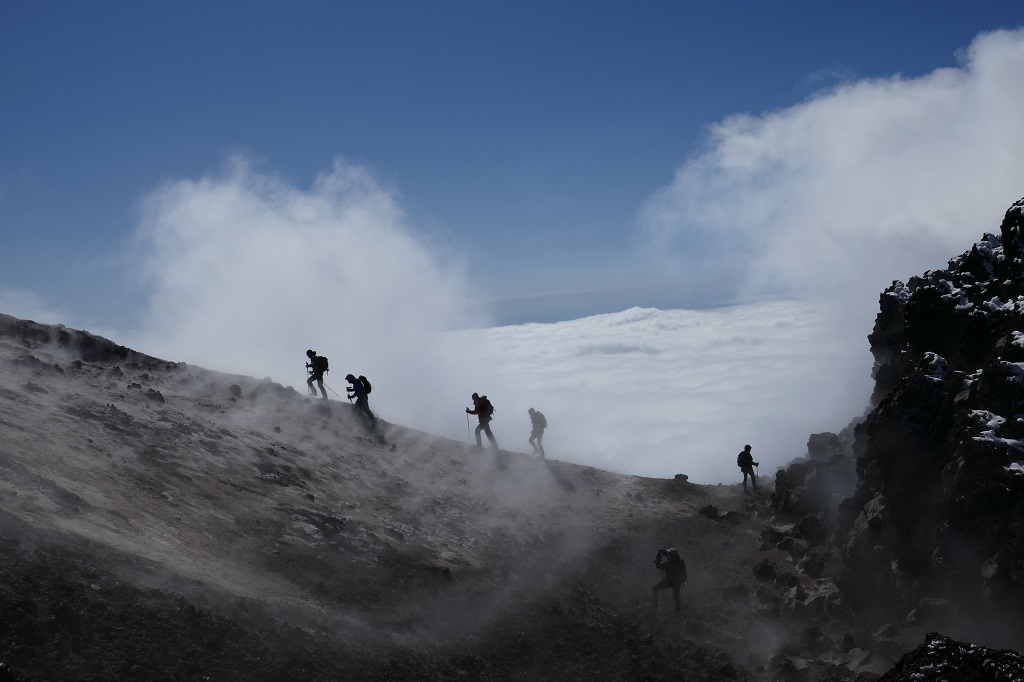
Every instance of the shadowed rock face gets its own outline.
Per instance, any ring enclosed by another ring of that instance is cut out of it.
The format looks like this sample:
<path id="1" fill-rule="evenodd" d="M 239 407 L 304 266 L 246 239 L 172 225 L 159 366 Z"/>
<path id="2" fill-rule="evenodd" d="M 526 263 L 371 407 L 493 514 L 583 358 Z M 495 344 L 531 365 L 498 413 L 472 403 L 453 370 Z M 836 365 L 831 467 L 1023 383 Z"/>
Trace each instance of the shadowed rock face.
<path id="1" fill-rule="evenodd" d="M 905 283 L 895 282 L 882 293 L 874 330 L 868 338 L 875 359 L 873 409 L 856 429 L 857 483 L 854 494 L 840 505 L 836 542 L 845 557 L 840 584 L 845 597 L 866 623 L 898 622 L 929 597 L 947 596 L 950 603 L 939 616 L 964 620 L 976 635 L 979 629 L 1023 631 L 1024 618 L 1024 473 L 1011 465 L 1024 458 L 1024 223 L 1022 199 L 1008 210 L 998 235 L 987 234 L 969 251 L 950 261 L 947 269 L 928 272 Z"/>
<path id="2" fill-rule="evenodd" d="M 55 345 L 67 349 L 76 355 L 80 361 L 102 363 L 113 362 L 134 361 L 144 365 L 163 365 L 167 363 L 85 331 L 42 324 L 29 320 L 24 320 L 0 313 L 0 336 L 15 337 L 27 349 L 42 346 Z"/>

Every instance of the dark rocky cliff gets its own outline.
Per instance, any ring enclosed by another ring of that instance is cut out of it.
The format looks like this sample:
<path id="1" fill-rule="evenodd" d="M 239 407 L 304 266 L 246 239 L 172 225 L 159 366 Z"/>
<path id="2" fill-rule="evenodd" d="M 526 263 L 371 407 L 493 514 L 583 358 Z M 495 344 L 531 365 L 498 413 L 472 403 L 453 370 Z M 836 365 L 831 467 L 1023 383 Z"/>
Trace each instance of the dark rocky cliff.
<path id="1" fill-rule="evenodd" d="M 946 269 L 929 271 L 904 283 L 897 281 L 882 293 L 874 330 L 870 335 L 876 385 L 868 415 L 853 428 L 853 442 L 829 455 L 794 464 L 778 475 L 775 508 L 789 511 L 793 499 L 815 499 L 819 504 L 795 511 L 821 520 L 836 532 L 821 543 L 842 557 L 838 580 L 848 615 L 866 630 L 885 624 L 927 624 L 977 640 L 1016 646 L 1024 629 L 1024 469 L 1015 463 L 1024 459 L 1024 200 L 1020 200 L 1008 210 L 998 234 L 986 234 L 970 250 L 950 261 Z M 828 505 L 851 479 L 848 469 L 856 461 L 856 484 L 836 509 Z M 805 469 L 816 474 L 807 483 Z"/>
<path id="2" fill-rule="evenodd" d="M 977 628 L 1021 631 L 1024 597 L 1024 473 L 1012 465 L 1024 458 L 1024 222 L 1024 199 L 1008 209 L 998 235 L 987 234 L 967 252 L 949 262 L 947 269 L 930 271 L 905 283 L 895 282 L 880 296 L 880 309 L 870 341 L 875 360 L 875 407 L 856 431 L 858 483 L 852 497 L 841 504 L 837 540 L 846 560 L 840 584 L 849 602 L 870 620 L 896 620 L 925 605 L 951 621 L 965 621 L 976 634 Z"/>

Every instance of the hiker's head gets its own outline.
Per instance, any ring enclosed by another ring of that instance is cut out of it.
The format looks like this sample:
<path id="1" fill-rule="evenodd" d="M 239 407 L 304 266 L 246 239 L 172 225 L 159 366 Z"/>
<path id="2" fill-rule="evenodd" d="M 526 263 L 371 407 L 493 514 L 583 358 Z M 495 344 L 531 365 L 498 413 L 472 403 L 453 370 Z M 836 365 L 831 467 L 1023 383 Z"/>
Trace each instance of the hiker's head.
<path id="1" fill-rule="evenodd" d="M 479 398 L 478 394 L 474 392 L 472 395 L 472 398 L 475 402 Z"/>
<path id="2" fill-rule="evenodd" d="M 679 557 L 679 554 L 677 549 L 673 548 L 669 548 L 665 550 L 665 554 L 670 557 Z"/>
<path id="3" fill-rule="evenodd" d="M 535 409 L 531 407 L 531 408 L 528 409 L 528 414 L 532 415 L 535 413 Z"/>
<path id="4" fill-rule="evenodd" d="M 310 349 L 306 351 L 306 353 L 307 357 L 311 358 L 315 356 L 316 355 L 315 351 Z"/>
<path id="5" fill-rule="evenodd" d="M 745 444 L 744 450 L 748 452 L 751 451 L 751 445 L 747 444 L 746 446 Z"/>
<path id="6" fill-rule="evenodd" d="M 351 374 L 347 374 L 345 378 L 348 382 L 353 383 L 355 383 L 355 377 Z"/>

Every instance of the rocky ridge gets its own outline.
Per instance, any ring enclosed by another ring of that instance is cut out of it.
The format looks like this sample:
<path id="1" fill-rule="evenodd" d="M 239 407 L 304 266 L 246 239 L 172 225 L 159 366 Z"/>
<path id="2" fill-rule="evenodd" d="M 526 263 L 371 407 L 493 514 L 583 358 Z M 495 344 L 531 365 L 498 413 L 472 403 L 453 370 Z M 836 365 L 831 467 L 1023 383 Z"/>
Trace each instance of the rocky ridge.
<path id="1" fill-rule="evenodd" d="M 1006 647 L 1019 646 L 1024 628 L 1024 379 L 1024 199 L 1009 207 L 998 234 L 986 233 L 977 244 L 943 268 L 892 285 L 880 295 L 880 309 L 869 340 L 875 360 L 873 372 L 876 383 L 869 411 L 840 434 L 819 434 L 814 453 L 778 472 L 773 507 L 800 520 L 792 537 L 808 544 L 807 555 L 822 557 L 820 569 L 836 585 L 837 608 L 857 631 L 918 635 L 922 629 L 934 629 L 956 637 Z"/>

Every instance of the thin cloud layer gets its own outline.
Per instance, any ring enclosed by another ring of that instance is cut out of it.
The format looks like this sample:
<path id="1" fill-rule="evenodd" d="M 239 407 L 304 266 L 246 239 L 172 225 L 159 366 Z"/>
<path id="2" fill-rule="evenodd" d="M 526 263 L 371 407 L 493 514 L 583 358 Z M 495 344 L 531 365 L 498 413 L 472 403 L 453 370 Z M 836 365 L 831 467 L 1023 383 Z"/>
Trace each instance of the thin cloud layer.
<path id="1" fill-rule="evenodd" d="M 435 346 L 436 332 L 467 323 L 462 269 L 412 230 L 393 196 L 362 169 L 339 162 L 307 190 L 295 188 L 280 179 L 255 172 L 246 161 L 238 159 L 224 176 L 168 183 L 148 197 L 137 243 L 142 279 L 150 291 L 146 316 L 130 342 L 148 353 L 226 371 L 265 376 L 305 391 L 305 350 L 309 347 L 330 358 L 332 370 L 326 383 L 344 400 L 347 372 L 368 375 L 375 383 L 377 404 L 419 426 L 431 425 L 436 396 L 447 390 L 440 380 L 449 368 L 446 354 Z"/>
<path id="2" fill-rule="evenodd" d="M 749 442 L 764 475 L 773 475 L 776 467 L 804 454 L 810 433 L 842 428 L 864 411 L 870 388 L 870 356 L 865 345 L 853 354 L 837 341 L 837 328 L 820 324 L 825 314 L 819 306 L 797 302 L 775 301 L 707 311 L 639 309 L 551 324 L 531 324 L 449 333 L 447 344 L 473 360 L 474 383 L 464 389 L 487 394 L 497 409 L 492 427 L 501 447 L 529 452 L 529 407 L 541 410 L 550 421 L 544 444 L 549 456 L 622 472 L 661 477 L 682 473 L 699 483 L 737 482 L 736 454 Z"/>
<path id="3" fill-rule="evenodd" d="M 996 229 L 1006 208 L 1024 193 L 1024 128 L 1024 91 L 1020 87 L 1024 64 L 1024 29 L 981 34 L 961 56 L 960 68 L 941 69 L 916 79 L 895 77 L 846 83 L 791 108 L 758 116 L 738 115 L 712 127 L 706 149 L 680 167 L 672 183 L 651 198 L 640 217 L 652 244 L 679 268 L 721 273 L 725 294 L 737 296 L 782 293 L 813 296 L 846 307 L 851 328 L 867 333 L 880 291 L 892 281 L 944 266 L 949 258 L 964 251 L 985 232 Z"/>

